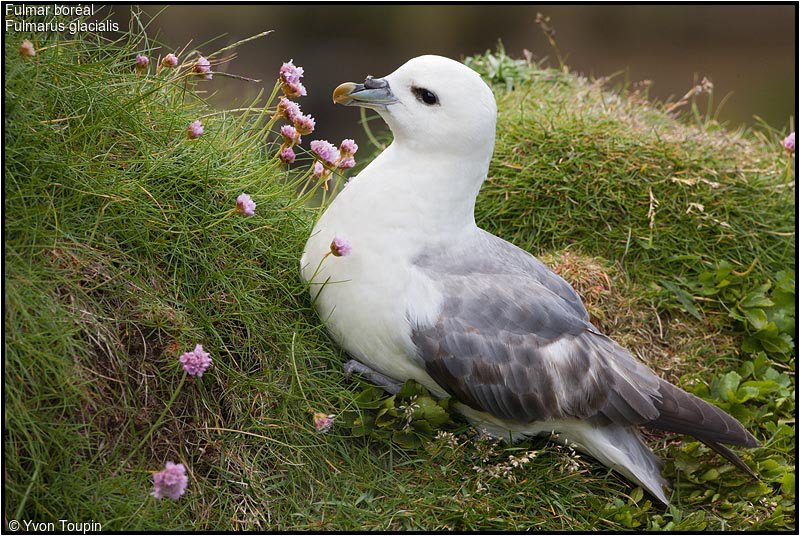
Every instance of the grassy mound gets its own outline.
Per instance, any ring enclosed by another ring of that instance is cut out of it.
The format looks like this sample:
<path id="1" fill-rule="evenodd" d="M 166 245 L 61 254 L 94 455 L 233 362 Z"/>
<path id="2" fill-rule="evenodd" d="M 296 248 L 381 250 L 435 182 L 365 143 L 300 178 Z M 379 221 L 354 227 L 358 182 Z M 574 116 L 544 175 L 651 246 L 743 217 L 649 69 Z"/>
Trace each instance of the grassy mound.
<path id="1" fill-rule="evenodd" d="M 266 139 L 270 110 L 257 108 L 237 113 L 216 112 L 204 104 L 202 93 L 207 86 L 184 68 L 139 74 L 133 70 L 133 54 L 148 47 L 146 42 L 58 41 L 39 42 L 37 57 L 26 60 L 17 55 L 18 38 L 7 41 L 6 190 L 6 435 L 7 518 L 108 520 L 107 528 L 176 527 L 236 527 L 236 518 L 255 526 L 268 518 L 261 508 L 277 474 L 303 462 L 302 446 L 291 435 L 304 435 L 313 399 L 337 400 L 329 385 L 315 385 L 316 371 L 336 363 L 335 353 L 308 312 L 305 292 L 298 279 L 298 255 L 311 229 L 312 214 L 295 195 L 294 180 L 274 159 L 276 147 Z M 149 470 L 159 470 L 166 460 L 185 461 L 190 469 L 194 500 L 172 506 L 149 499 Z M 213 354 L 214 372 L 178 388 L 183 374 L 176 358 L 198 342 Z M 248 192 L 258 204 L 252 219 L 232 213 L 239 193 Z M 206 132 L 197 140 L 187 139 L 186 126 L 200 117 Z M 300 370 L 311 399 L 305 401 L 295 371 Z M 227 513 L 194 521 L 201 511 L 214 509 Z M 308 476 L 288 480 L 305 489 Z M 249 437 L 227 431 L 245 429 Z"/>
<path id="2" fill-rule="evenodd" d="M 662 453 L 675 460 L 666 467 L 678 490 L 673 507 L 665 512 L 600 465 L 540 439 L 509 447 L 472 437 L 464 423 L 448 421 L 446 432 L 412 450 L 376 436 L 360 437 L 342 423 L 325 435 L 314 433 L 312 412 L 370 414 L 376 406 L 342 377 L 340 353 L 324 335 L 297 275 L 298 259 L 314 216 L 294 190 L 301 173 L 279 167 L 269 133 L 271 112 L 262 101 L 234 113 L 209 109 L 202 97 L 213 82 L 201 82 L 184 70 L 135 73 L 132 57 L 151 45 L 137 35 L 118 42 L 36 36 L 37 57 L 24 59 L 16 53 L 23 36 L 6 35 L 5 196 L 5 520 L 98 521 L 108 530 L 209 529 L 621 529 L 784 528 L 793 524 L 793 428 L 785 422 L 794 409 L 793 388 L 773 375 L 777 363 L 749 355 L 732 388 L 741 336 L 722 315 L 694 319 L 657 301 L 662 291 L 647 285 L 673 272 L 689 277 L 694 268 L 673 255 L 697 255 L 710 264 L 724 259 L 747 264 L 757 255 L 759 271 L 771 272 L 794 247 L 781 233 L 791 224 L 775 208 L 791 188 L 769 188 L 784 164 L 762 141 L 742 134 L 740 155 L 714 145 L 729 133 L 706 134 L 570 76 L 525 67 L 534 79 L 509 92 L 499 86 L 500 134 L 491 180 L 480 200 L 481 219 L 501 234 L 535 251 L 551 250 L 550 260 L 590 298 L 594 316 L 609 330 L 677 363 L 676 378 L 686 379 L 678 352 L 666 348 L 673 332 L 695 359 L 724 354 L 728 359 L 704 395 L 752 410 L 766 447 L 744 457 L 765 476 L 762 483 L 749 482 L 697 444 L 652 437 Z M 186 495 L 178 502 L 150 498 L 151 474 L 169 460 L 186 464 L 191 481 Z M 198 342 L 213 354 L 214 366 L 200 379 L 185 378 L 176 358 Z M 244 190 L 259 204 L 249 219 L 232 212 L 235 197 Z M 206 129 L 201 139 L 187 140 L 186 125 L 200 117 Z M 667 216 L 686 212 L 680 200 L 701 203 L 706 209 L 674 220 Z M 648 218 L 650 188 L 659 204 L 652 230 Z M 655 337 L 653 324 L 666 314 L 676 320 Z M 687 145 L 670 140 L 678 132 L 696 132 Z M 673 174 L 654 170 L 669 155 Z M 754 394 L 743 386 L 758 381 L 763 388 Z M 583 166 L 602 171 L 592 182 Z M 691 237 L 710 240 L 684 249 Z"/>
<path id="3" fill-rule="evenodd" d="M 753 262 L 756 274 L 769 275 L 792 266 L 795 258 L 794 223 L 794 160 L 783 149 L 777 132 L 731 132 L 698 112 L 698 101 L 684 103 L 692 111 L 686 121 L 676 121 L 667 110 L 681 110 L 681 106 L 652 104 L 645 99 L 640 88 L 614 92 L 604 89 L 604 81 L 591 81 L 555 70 L 531 69 L 526 63 L 512 60 L 502 55 L 470 59 L 470 64 L 497 83 L 498 139 L 488 182 L 482 190 L 477 217 L 483 226 L 533 251 L 557 250 L 567 244 L 585 253 L 620 263 L 633 280 L 649 282 L 691 274 L 726 261 L 744 272 Z M 510 91 L 503 89 L 516 77 L 517 85 Z"/>

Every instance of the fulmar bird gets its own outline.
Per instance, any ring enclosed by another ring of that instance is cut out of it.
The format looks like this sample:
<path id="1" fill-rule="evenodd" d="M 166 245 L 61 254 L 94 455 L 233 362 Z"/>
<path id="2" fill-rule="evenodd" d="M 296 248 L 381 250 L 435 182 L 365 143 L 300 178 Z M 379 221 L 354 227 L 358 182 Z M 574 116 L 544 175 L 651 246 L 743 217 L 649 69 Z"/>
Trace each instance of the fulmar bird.
<path id="1" fill-rule="evenodd" d="M 455 60 L 430 55 L 414 58 L 383 79 L 368 77 L 363 84 L 344 83 L 333 92 L 334 103 L 372 108 L 386 121 L 395 140 L 344 188 L 320 217 L 307 243 L 301 261 L 302 277 L 309 282 L 314 306 L 335 341 L 354 359 L 344 366 L 388 388 L 412 378 L 440 397 L 453 397 L 456 407 L 478 428 L 505 440 L 551 432 L 638 483 L 666 505 L 660 461 L 642 441 L 637 428 L 641 426 L 693 435 L 746 471 L 750 469 L 723 444 L 757 447 L 757 440 L 726 412 L 666 382 L 590 323 L 585 307 L 571 286 L 529 253 L 477 227 L 474 217 L 475 198 L 487 174 L 495 140 L 496 106 L 492 91 L 475 72 Z M 333 238 L 347 241 L 352 249 L 348 256 L 330 255 Z"/>

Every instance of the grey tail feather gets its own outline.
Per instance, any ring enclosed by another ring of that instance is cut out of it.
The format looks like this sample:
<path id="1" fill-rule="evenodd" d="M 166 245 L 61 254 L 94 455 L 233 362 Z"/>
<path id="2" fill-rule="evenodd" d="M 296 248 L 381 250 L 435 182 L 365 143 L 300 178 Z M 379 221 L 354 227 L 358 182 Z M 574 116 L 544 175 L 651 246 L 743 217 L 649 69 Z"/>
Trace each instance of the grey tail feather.
<path id="1" fill-rule="evenodd" d="M 749 475 L 755 480 L 760 480 L 753 470 L 733 452 L 729 449 L 721 444 L 710 441 L 705 441 L 701 439 L 702 442 L 732 463 L 735 466 Z"/>
<path id="2" fill-rule="evenodd" d="M 727 455 L 710 444 L 717 445 L 721 443 L 750 447 L 758 447 L 759 443 L 737 420 L 719 408 L 662 380 L 659 385 L 659 393 L 662 399 L 654 401 L 659 413 L 658 418 L 643 424 L 646 426 L 689 435 L 696 437 L 724 456 L 730 459 Z"/>
<path id="3" fill-rule="evenodd" d="M 661 474 L 662 463 L 659 459 L 642 440 L 636 427 L 619 425 L 613 423 L 594 425 L 587 420 L 580 425 L 558 428 L 563 439 L 575 444 L 578 449 L 590 455 L 640 485 L 663 504 L 668 506 L 669 502 L 663 488 L 669 484 Z"/>

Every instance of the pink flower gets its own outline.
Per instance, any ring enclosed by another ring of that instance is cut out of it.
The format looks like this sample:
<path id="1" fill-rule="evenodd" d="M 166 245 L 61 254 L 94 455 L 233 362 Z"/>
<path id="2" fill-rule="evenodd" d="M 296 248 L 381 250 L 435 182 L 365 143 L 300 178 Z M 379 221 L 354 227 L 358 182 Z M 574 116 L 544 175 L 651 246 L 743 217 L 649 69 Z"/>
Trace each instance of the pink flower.
<path id="1" fill-rule="evenodd" d="M 291 125 L 283 125 L 280 130 L 281 134 L 289 145 L 297 144 L 301 143 L 301 137 L 299 133 L 295 127 Z"/>
<path id="2" fill-rule="evenodd" d="M 202 74 L 204 79 L 209 80 L 213 79 L 213 74 L 211 71 L 211 65 L 208 59 L 202 56 L 200 56 L 192 69 L 195 73 Z"/>
<path id="3" fill-rule="evenodd" d="M 204 132 L 204 128 L 200 120 L 195 120 L 188 126 L 187 131 L 187 136 L 191 139 L 196 139 L 200 137 Z"/>
<path id="4" fill-rule="evenodd" d="M 353 168 L 356 164 L 355 160 L 352 156 L 348 156 L 348 157 L 341 158 L 337 166 L 341 169 L 346 169 Z"/>
<path id="5" fill-rule="evenodd" d="M 162 471 L 153 473 L 154 490 L 151 494 L 160 501 L 163 497 L 167 497 L 173 500 L 178 500 L 186 491 L 188 484 L 188 479 L 185 466 L 179 463 L 175 464 L 168 461 Z"/>
<path id="6" fill-rule="evenodd" d="M 326 432 L 330 430 L 334 423 L 335 415 L 330 415 L 319 412 L 314 413 L 313 419 L 315 428 L 318 433 L 322 433 Z"/>
<path id="7" fill-rule="evenodd" d="M 348 241 L 338 236 L 335 236 L 330 245 L 331 253 L 335 256 L 339 257 L 344 256 L 348 256 L 352 252 L 352 248 Z"/>
<path id="8" fill-rule="evenodd" d="M 281 161 L 287 164 L 291 164 L 295 162 L 296 156 L 292 148 L 290 147 L 286 147 L 282 149 L 279 154 L 279 157 Z"/>
<path id="9" fill-rule="evenodd" d="M 312 133 L 315 127 L 315 121 L 312 116 L 308 115 L 303 115 L 302 114 L 295 116 L 292 120 L 294 125 L 300 134 L 304 135 L 308 135 Z"/>
<path id="10" fill-rule="evenodd" d="M 358 146 L 353 139 L 346 139 L 341 142 L 340 147 L 341 157 L 338 163 L 338 167 L 341 169 L 348 169 L 355 166 L 356 162 L 353 156 L 358 150 Z"/>
<path id="11" fill-rule="evenodd" d="M 328 170 L 323 166 L 321 162 L 317 161 L 314 163 L 313 170 L 313 175 L 318 178 L 322 178 L 322 177 L 327 175 L 328 174 Z"/>
<path id="12" fill-rule="evenodd" d="M 179 360 L 182 365 L 185 372 L 192 376 L 202 377 L 203 373 L 209 368 L 212 363 L 212 359 L 210 357 L 210 353 L 203 351 L 202 345 L 198 344 L 192 352 L 187 352 L 181 355 Z"/>
<path id="13" fill-rule="evenodd" d="M 298 82 L 299 83 L 287 84 L 283 84 L 282 89 L 284 93 L 287 97 L 299 97 L 307 95 L 307 91 L 303 84 Z"/>
<path id="14" fill-rule="evenodd" d="M 338 160 L 340 156 L 339 150 L 326 140 L 314 140 L 309 144 L 312 150 L 320 160 L 327 164 L 332 164 Z"/>
<path id="15" fill-rule="evenodd" d="M 248 216 L 252 216 L 255 214 L 256 204 L 248 194 L 242 193 L 237 197 L 236 202 L 236 212 Z"/>
<path id="16" fill-rule="evenodd" d="M 173 68 L 178 65 L 178 59 L 176 55 L 172 53 L 168 53 L 161 61 L 161 65 L 164 67 Z"/>
<path id="17" fill-rule="evenodd" d="M 19 52 L 20 56 L 25 57 L 32 57 L 36 56 L 36 52 L 35 48 L 33 44 L 30 40 L 24 39 L 19 48 Z"/>
<path id="18" fill-rule="evenodd" d="M 147 68 L 149 64 L 149 58 L 146 56 L 139 54 L 137 54 L 135 60 L 137 70 L 138 69 L 143 70 Z"/>
<path id="19" fill-rule="evenodd" d="M 296 67 L 293 63 L 293 59 L 288 62 L 284 63 L 280 69 L 279 74 L 284 94 L 289 97 L 293 97 L 306 96 L 307 92 L 300 80 L 303 76 L 304 71 L 302 67 Z"/>
<path id="20" fill-rule="evenodd" d="M 346 139 L 341 142 L 340 147 L 340 151 L 343 157 L 352 156 L 358 151 L 358 146 L 353 139 Z"/>
<path id="21" fill-rule="evenodd" d="M 298 83 L 304 75 L 304 70 L 302 67 L 298 67 L 293 64 L 293 60 L 289 60 L 289 62 L 283 63 L 279 71 L 279 75 L 282 82 L 287 83 Z"/>
<path id="22" fill-rule="evenodd" d="M 211 65 L 208 59 L 200 55 L 193 68 L 193 72 L 201 74 L 209 73 L 211 70 Z"/>
<path id="23" fill-rule="evenodd" d="M 282 117 L 283 117 L 292 122 L 298 117 L 302 116 L 300 106 L 296 103 L 287 98 L 282 96 L 279 100 L 277 107 L 277 114 Z"/>
<path id="24" fill-rule="evenodd" d="M 783 141 L 783 145 L 786 151 L 791 152 L 795 152 L 795 132 L 791 132 Z"/>

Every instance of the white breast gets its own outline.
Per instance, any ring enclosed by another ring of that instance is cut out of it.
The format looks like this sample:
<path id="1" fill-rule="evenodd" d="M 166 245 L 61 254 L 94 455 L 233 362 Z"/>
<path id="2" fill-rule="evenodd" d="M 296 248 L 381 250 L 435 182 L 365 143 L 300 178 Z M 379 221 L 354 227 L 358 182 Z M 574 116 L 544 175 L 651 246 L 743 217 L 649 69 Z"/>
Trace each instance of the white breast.
<path id="1" fill-rule="evenodd" d="M 439 395 L 445 394 L 430 378 L 417 358 L 410 337 L 412 320 L 432 321 L 439 309 L 439 298 L 429 281 L 412 265 L 414 243 L 408 232 L 409 218 L 386 207 L 386 197 L 366 186 L 366 177 L 359 177 L 351 182 L 327 209 L 315 226 L 301 259 L 301 270 L 304 281 L 309 282 L 311 296 L 319 316 L 335 341 L 357 360 L 386 375 L 400 381 L 414 379 Z M 346 239 L 352 247 L 352 254 L 341 257 L 328 255 L 334 235 Z"/>

